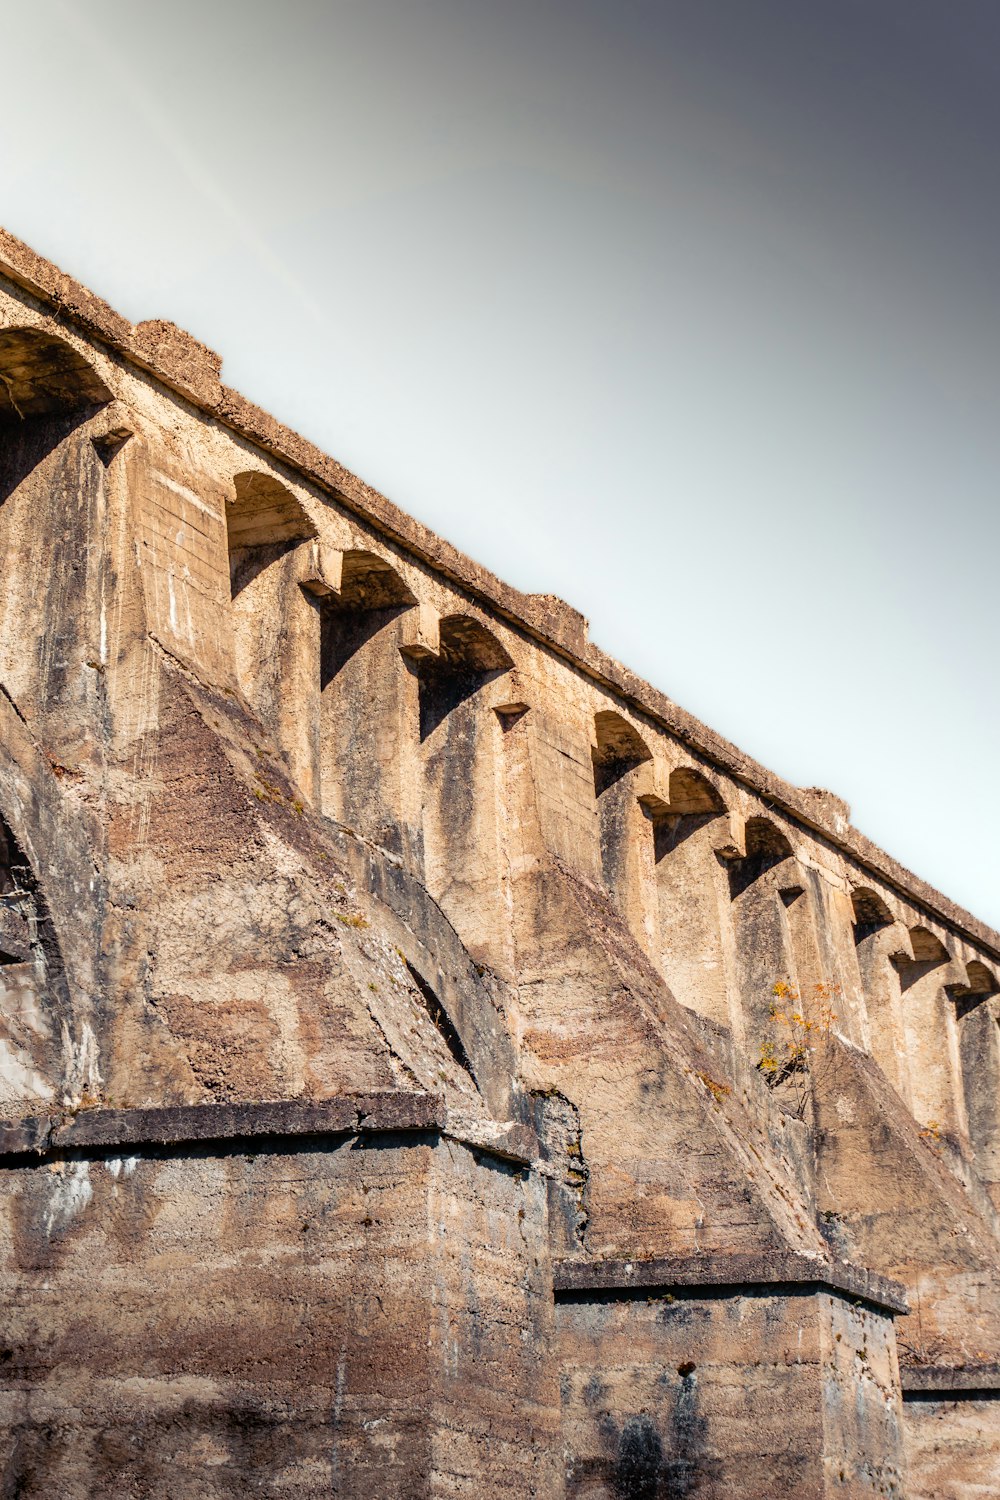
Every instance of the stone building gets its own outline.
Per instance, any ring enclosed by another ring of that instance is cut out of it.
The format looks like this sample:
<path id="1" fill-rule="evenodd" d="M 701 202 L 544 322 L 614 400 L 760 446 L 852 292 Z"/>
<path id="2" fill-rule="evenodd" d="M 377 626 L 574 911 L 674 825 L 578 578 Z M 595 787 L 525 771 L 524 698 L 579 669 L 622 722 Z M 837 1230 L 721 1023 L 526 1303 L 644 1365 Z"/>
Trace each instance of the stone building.
<path id="1" fill-rule="evenodd" d="M 0 237 L 0 855 L 0 1266 L 0 1494 L 57 1497 L 637 1500 L 855 1497 L 966 1500 L 1000 1495 L 1000 939 L 857 833 L 836 796 L 784 784 L 590 644 L 584 618 L 555 597 L 514 592 L 220 382 L 220 359 L 168 322 L 130 323 L 8 235 Z"/>

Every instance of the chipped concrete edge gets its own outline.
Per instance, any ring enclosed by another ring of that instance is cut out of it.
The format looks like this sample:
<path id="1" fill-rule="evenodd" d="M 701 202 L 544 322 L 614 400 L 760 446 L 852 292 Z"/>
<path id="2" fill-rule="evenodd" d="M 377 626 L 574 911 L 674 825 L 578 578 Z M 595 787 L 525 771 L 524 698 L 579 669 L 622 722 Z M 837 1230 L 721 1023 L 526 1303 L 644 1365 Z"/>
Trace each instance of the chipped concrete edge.
<path id="1" fill-rule="evenodd" d="M 554 1287 L 557 1294 L 596 1294 L 712 1287 L 717 1289 L 788 1285 L 813 1286 L 860 1299 L 896 1316 L 909 1313 L 904 1286 L 896 1281 L 844 1261 L 825 1261 L 807 1255 L 776 1253 L 695 1255 L 634 1260 L 612 1259 L 564 1259 L 555 1263 Z"/>
<path id="2" fill-rule="evenodd" d="M 957 1367 L 900 1364 L 901 1384 L 904 1398 L 916 1396 L 962 1399 L 1000 1399 L 1000 1365 L 994 1363 L 965 1365 Z"/>
<path id="3" fill-rule="evenodd" d="M 128 360 L 184 399 L 265 452 L 380 532 L 383 536 L 551 650 L 716 767 L 897 890 L 904 897 L 1000 960 L 1000 934 L 911 872 L 857 830 L 825 815 L 817 800 L 779 778 L 588 640 L 584 616 L 552 595 L 522 594 L 470 559 L 300 435 L 220 382 L 221 358 L 175 325 L 156 319 L 133 326 L 101 299 L 0 227 L 0 276 L 23 289 L 62 319 Z"/>
<path id="4" fill-rule="evenodd" d="M 359 1135 L 379 1133 L 436 1134 L 508 1163 L 528 1168 L 539 1155 L 535 1133 L 523 1125 L 450 1119 L 443 1096 L 404 1090 L 387 1090 L 355 1095 L 341 1095 L 322 1100 L 288 1100 L 121 1109 L 94 1107 L 0 1124 L 0 1159 L 40 1159 L 66 1153 L 95 1153 L 212 1144 L 233 1145 L 331 1135 Z"/>

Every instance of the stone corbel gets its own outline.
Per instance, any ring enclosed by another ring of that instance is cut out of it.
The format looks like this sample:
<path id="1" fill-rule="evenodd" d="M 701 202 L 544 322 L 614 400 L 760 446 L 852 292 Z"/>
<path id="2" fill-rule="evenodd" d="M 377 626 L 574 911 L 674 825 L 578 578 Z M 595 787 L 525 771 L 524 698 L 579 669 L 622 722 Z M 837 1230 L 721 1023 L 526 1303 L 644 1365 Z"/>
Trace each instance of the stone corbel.
<path id="1" fill-rule="evenodd" d="M 669 787 L 671 768 L 654 759 L 641 764 L 635 771 L 635 794 L 646 816 L 654 823 L 677 813 L 677 809 L 671 805 Z M 745 820 L 736 812 L 722 809 L 711 823 L 712 847 L 719 859 L 727 862 L 746 856 Z"/>
<path id="2" fill-rule="evenodd" d="M 745 819 L 736 811 L 728 811 L 720 814 L 717 821 L 713 825 L 713 849 L 719 859 L 727 863 L 746 857 L 746 842 Z"/>
<path id="3" fill-rule="evenodd" d="M 299 578 L 300 587 L 319 598 L 337 596 L 341 593 L 344 553 L 340 550 L 326 546 L 317 540 L 311 540 L 301 551 L 301 574 Z"/>
<path id="4" fill-rule="evenodd" d="M 897 919 L 873 935 L 882 957 L 891 962 L 895 959 L 914 961 L 912 941 L 909 930 L 903 922 Z"/>
<path id="5" fill-rule="evenodd" d="M 102 410 L 99 416 L 90 427 L 89 432 L 93 446 L 105 468 L 109 467 L 112 461 L 134 435 L 134 423 L 130 414 L 121 401 L 115 400 Z"/>
<path id="6" fill-rule="evenodd" d="M 440 613 L 434 606 L 419 602 L 416 608 L 409 610 L 402 620 L 402 640 L 399 648 L 402 655 L 417 666 L 428 658 L 440 658 Z"/>
<path id="7" fill-rule="evenodd" d="M 772 873 L 776 889 L 783 903 L 788 906 L 801 897 L 807 888 L 807 878 L 805 868 L 799 859 L 793 854 L 775 867 Z"/>
<path id="8" fill-rule="evenodd" d="M 530 707 L 519 672 L 513 671 L 508 673 L 494 685 L 494 700 L 491 705 L 505 731 L 521 720 Z"/>
<path id="9" fill-rule="evenodd" d="M 647 760 L 636 768 L 634 785 L 636 797 L 647 816 L 654 821 L 669 815 L 671 811 L 669 800 L 669 768 L 654 760 Z"/>

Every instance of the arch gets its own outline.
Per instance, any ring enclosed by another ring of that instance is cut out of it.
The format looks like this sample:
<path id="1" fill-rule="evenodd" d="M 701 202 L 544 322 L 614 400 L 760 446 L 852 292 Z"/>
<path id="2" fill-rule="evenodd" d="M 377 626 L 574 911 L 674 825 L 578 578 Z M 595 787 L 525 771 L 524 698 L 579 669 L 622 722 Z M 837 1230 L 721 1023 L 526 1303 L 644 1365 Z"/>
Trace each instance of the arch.
<path id="1" fill-rule="evenodd" d="M 669 809 L 671 813 L 684 816 L 707 813 L 718 814 L 726 811 L 726 805 L 720 793 L 702 773 L 691 767 L 679 767 L 671 771 L 669 779 Z"/>
<path id="2" fill-rule="evenodd" d="M 951 987 L 959 971 L 943 941 L 920 922 L 908 930 L 912 954 L 890 955 L 898 976 L 903 1022 L 905 1055 L 914 1115 L 924 1125 L 934 1122 L 949 1135 L 960 1136 L 968 1133 L 957 1017 Z"/>
<path id="3" fill-rule="evenodd" d="M 500 641 L 474 617 L 456 613 L 440 619 L 440 650 L 409 664 L 417 679 L 421 802 L 420 823 L 425 881 L 477 961 L 488 959 L 503 928 L 503 867 L 499 802 L 499 742 L 502 732 L 496 715 L 487 709 L 486 689 L 496 678 L 513 667 L 512 658 Z"/>
<path id="4" fill-rule="evenodd" d="M 13 328 L 0 331 L 0 503 L 6 500 L 61 444 L 80 424 L 113 399 L 111 392 L 83 356 L 61 339 L 39 329 Z"/>
<path id="5" fill-rule="evenodd" d="M 763 875 L 792 856 L 793 852 L 790 842 L 778 826 L 768 819 L 759 816 L 748 819 L 745 826 L 746 838 L 746 855 L 730 863 L 729 876 L 731 897 L 735 899 L 742 894 Z"/>
<path id="6" fill-rule="evenodd" d="M 325 690 L 354 654 L 403 610 L 417 604 L 416 597 L 398 572 L 383 558 L 366 550 L 348 550 L 341 555 L 341 573 L 339 590 L 322 595 L 322 612 L 321 687 Z"/>
<path id="7" fill-rule="evenodd" d="M 987 1000 L 1000 991 L 1000 985 L 990 969 L 980 960 L 971 960 L 966 966 L 966 983 L 949 987 L 949 992 L 955 1004 L 958 1017 L 963 1018 Z"/>
<path id="8" fill-rule="evenodd" d="M 872 888 L 865 887 L 854 890 L 851 895 L 854 918 L 854 935 L 856 945 L 894 923 L 893 915 L 883 898 Z"/>
<path id="9" fill-rule="evenodd" d="M 909 933 L 913 952 L 913 963 L 921 967 L 921 974 L 926 972 L 947 962 L 950 956 L 947 949 L 938 937 L 925 927 L 918 925 L 910 929 Z"/>
<path id="10" fill-rule="evenodd" d="M 233 477 L 233 495 L 225 505 L 232 631 L 237 680 L 250 707 L 288 756 L 295 778 L 308 799 L 314 794 L 318 772 L 316 747 L 319 686 L 320 626 L 317 602 L 299 587 L 302 571 L 298 548 L 317 537 L 317 529 L 290 488 L 263 471 L 243 471 Z"/>
<path id="11" fill-rule="evenodd" d="M 1000 992 L 1000 983 L 990 969 L 979 960 L 972 960 L 967 964 L 968 987 L 971 994 L 988 998 Z"/>
<path id="12" fill-rule="evenodd" d="M 232 598 L 236 597 L 267 566 L 302 541 L 317 538 L 317 529 L 291 491 L 272 476 L 260 471 L 245 471 L 234 476 L 234 497 L 226 506 L 226 522 Z"/>
<path id="13" fill-rule="evenodd" d="M 420 712 L 420 741 L 426 741 L 451 713 L 495 675 L 511 669 L 513 660 L 502 644 L 481 622 L 468 615 L 453 614 L 440 619 L 440 654 L 425 657 L 418 664 Z"/>
<path id="14" fill-rule="evenodd" d="M 714 850 L 718 842 L 717 823 L 727 809 L 720 794 L 702 773 L 691 766 L 672 769 L 668 782 L 668 802 L 644 796 L 639 801 L 652 826 L 658 960 L 662 972 L 677 1000 L 713 1022 L 731 1028 L 734 1024 L 734 1011 L 729 990 L 722 926 L 729 921 L 726 877 Z"/>
<path id="15" fill-rule="evenodd" d="M 7 424 L 98 408 L 112 400 L 112 393 L 87 361 L 70 344 L 48 332 L 31 328 L 0 329 L 0 423 Z"/>
<path id="16" fill-rule="evenodd" d="M 1000 1208 L 1000 1035 L 995 1007 L 987 1003 L 1000 989 L 996 976 L 982 960 L 972 959 L 966 966 L 966 984 L 950 988 L 957 1028 L 962 1091 L 969 1137 L 977 1171 L 994 1202 Z"/>
<path id="17" fill-rule="evenodd" d="M 341 606 L 359 610 L 374 610 L 412 606 L 417 602 L 416 597 L 400 575 L 387 560 L 369 551 L 361 550 L 348 550 L 343 553 L 339 602 Z"/>
<path id="18" fill-rule="evenodd" d="M 603 710 L 595 713 L 594 724 L 595 745 L 592 751 L 596 795 L 600 796 L 611 785 L 636 766 L 652 759 L 652 754 L 641 735 L 621 714 L 612 710 Z"/>
<path id="19" fill-rule="evenodd" d="M 605 887 L 639 943 L 652 956 L 657 954 L 655 877 L 646 815 L 637 798 L 636 768 L 652 760 L 652 754 L 638 730 L 615 710 L 600 710 L 594 716 L 592 750 L 593 782 L 597 808 L 602 873 Z"/>
<path id="20" fill-rule="evenodd" d="M 440 657 L 452 667 L 479 673 L 508 670 L 513 666 L 512 658 L 497 638 L 480 622 L 473 617 L 461 614 L 453 614 L 442 618 L 440 622 Z"/>

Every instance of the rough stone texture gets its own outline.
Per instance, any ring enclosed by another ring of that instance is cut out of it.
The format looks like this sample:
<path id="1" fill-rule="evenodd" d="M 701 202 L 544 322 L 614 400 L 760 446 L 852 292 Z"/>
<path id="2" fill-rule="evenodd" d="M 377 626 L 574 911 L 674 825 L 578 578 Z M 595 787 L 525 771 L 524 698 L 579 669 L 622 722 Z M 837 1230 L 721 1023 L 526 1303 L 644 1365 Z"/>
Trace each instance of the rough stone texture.
<path id="1" fill-rule="evenodd" d="M 220 358 L 167 322 L 131 324 L 2 232 L 0 236 L 0 992 L 0 1494 L 15 1496 L 538 1496 L 550 1500 L 874 1496 L 956 1500 L 1000 1492 L 1000 938 L 866 842 L 833 792 L 786 786 L 588 643 L 584 618 L 553 595 L 519 595 L 221 384 Z"/>
<path id="2" fill-rule="evenodd" d="M 868 1497 L 903 1495 L 902 1420 L 891 1322 L 876 1311 L 821 1292 L 776 1286 L 751 1297 L 735 1291 L 714 1295 L 687 1289 L 641 1297 L 560 1300 L 557 1311 L 568 1466 L 566 1493 L 570 1500 L 613 1500 L 621 1494 L 656 1497 L 713 1494 L 737 1500 L 767 1500 L 776 1495 Z"/>

